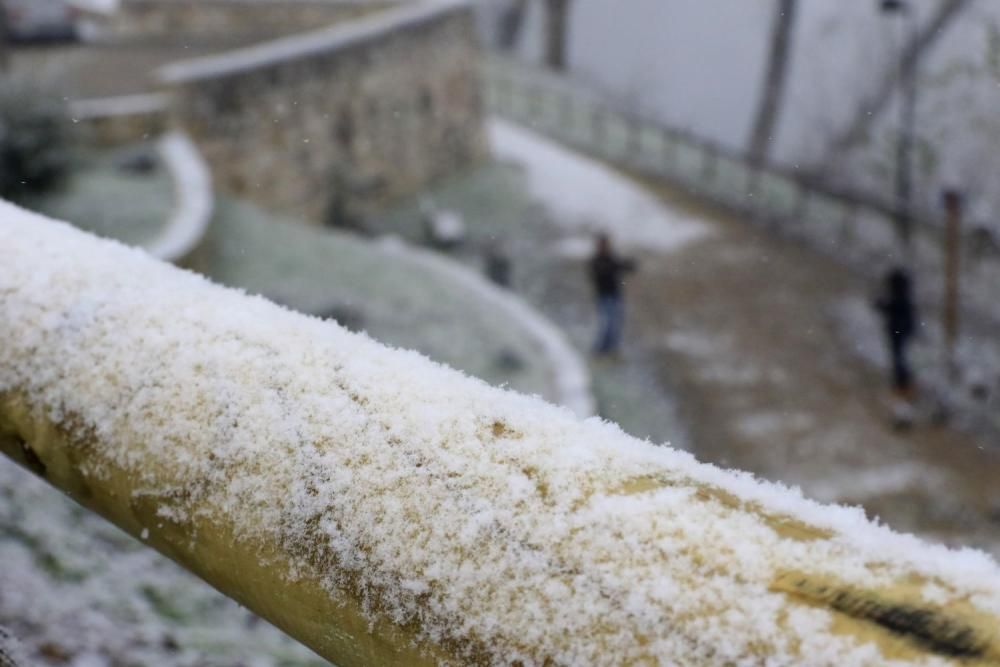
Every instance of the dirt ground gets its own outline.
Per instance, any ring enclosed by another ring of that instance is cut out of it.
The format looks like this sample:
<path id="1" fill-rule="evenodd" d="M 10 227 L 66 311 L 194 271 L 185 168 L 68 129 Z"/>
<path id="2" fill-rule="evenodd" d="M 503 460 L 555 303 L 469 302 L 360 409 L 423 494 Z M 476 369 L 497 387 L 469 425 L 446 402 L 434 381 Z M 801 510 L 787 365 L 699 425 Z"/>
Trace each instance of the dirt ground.
<path id="1" fill-rule="evenodd" d="M 835 331 L 833 311 L 836 303 L 868 288 L 842 267 L 788 241 L 779 240 L 746 223 L 699 205 L 682 193 L 653 186 L 667 203 L 710 222 L 715 233 L 672 257 L 645 257 L 642 272 L 630 283 L 631 330 L 641 346 L 656 352 L 658 372 L 676 390 L 682 418 L 690 431 L 692 448 L 699 459 L 751 471 L 761 477 L 800 486 L 807 495 L 823 500 L 860 505 L 890 526 L 953 545 L 971 545 L 1000 555 L 1000 493 L 994 491 L 1000 481 L 1000 448 L 972 435 L 938 425 L 924 415 L 908 432 L 896 431 L 891 424 L 886 376 L 878 370 L 864 364 Z"/>

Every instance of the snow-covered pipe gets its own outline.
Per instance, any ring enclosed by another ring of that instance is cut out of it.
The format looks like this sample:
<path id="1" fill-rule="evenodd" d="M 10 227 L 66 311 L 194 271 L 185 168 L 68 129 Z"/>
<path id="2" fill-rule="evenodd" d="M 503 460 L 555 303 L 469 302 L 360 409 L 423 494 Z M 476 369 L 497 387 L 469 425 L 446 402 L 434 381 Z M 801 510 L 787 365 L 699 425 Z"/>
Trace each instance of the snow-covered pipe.
<path id="1" fill-rule="evenodd" d="M 489 386 L 410 352 L 394 350 L 337 326 L 215 284 L 132 249 L 0 202 L 0 342 L 0 450 L 341 665 L 515 664 L 530 665 L 662 664 L 667 665 L 1000 665 L 1000 567 L 984 553 L 933 546 L 869 522 L 859 509 L 818 505 L 793 490 L 697 462 L 686 453 L 645 443 L 596 418 L 581 420 L 564 408 Z"/>

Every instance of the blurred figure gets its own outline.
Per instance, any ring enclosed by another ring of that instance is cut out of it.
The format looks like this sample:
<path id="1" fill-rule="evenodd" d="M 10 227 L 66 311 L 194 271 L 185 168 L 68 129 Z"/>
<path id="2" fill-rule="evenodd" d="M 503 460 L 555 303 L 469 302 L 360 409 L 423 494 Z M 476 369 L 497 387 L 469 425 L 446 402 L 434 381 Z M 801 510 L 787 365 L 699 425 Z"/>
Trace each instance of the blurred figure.
<path id="1" fill-rule="evenodd" d="M 493 239 L 486 245 L 484 255 L 485 272 L 490 281 L 499 286 L 509 288 L 511 284 L 511 261 L 510 257 L 501 241 Z"/>
<path id="2" fill-rule="evenodd" d="M 425 237 L 428 243 L 437 248 L 444 250 L 450 250 L 460 245 L 466 238 L 466 225 L 461 215 L 455 211 L 438 208 L 434 202 L 425 197 L 420 201 L 420 210 Z"/>
<path id="3" fill-rule="evenodd" d="M 912 294 L 912 280 L 907 270 L 901 267 L 894 267 L 886 274 L 882 293 L 875 302 L 875 306 L 882 316 L 885 334 L 891 357 L 892 383 L 895 402 L 894 409 L 894 418 L 899 426 L 908 424 L 912 417 L 912 405 L 915 395 L 913 375 L 907 356 L 907 348 L 915 332 L 916 315 Z"/>
<path id="4" fill-rule="evenodd" d="M 598 334 L 595 344 L 595 353 L 603 355 L 616 352 L 619 347 L 624 320 L 624 304 L 622 294 L 623 279 L 626 274 L 635 270 L 634 261 L 617 257 L 612 250 L 610 239 L 606 233 L 597 235 L 595 253 L 590 261 L 591 279 L 596 293 L 599 324 Z"/>

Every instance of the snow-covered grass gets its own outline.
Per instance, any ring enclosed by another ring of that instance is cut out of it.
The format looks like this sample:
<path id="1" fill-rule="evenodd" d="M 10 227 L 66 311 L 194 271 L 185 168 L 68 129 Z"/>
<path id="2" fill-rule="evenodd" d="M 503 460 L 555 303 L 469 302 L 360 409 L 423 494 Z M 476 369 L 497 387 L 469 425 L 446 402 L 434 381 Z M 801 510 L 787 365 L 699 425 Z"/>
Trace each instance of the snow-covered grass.
<path id="1" fill-rule="evenodd" d="M 0 462 L 0 602 L 0 625 L 9 627 L 33 659 L 20 665 L 71 665 L 75 667 L 116 667 L 120 665 L 144 665 L 160 667 L 197 667 L 209 664 L 215 667 L 317 667 L 328 663 L 167 559 L 80 506 L 12 462 L 3 458 Z"/>
<path id="2" fill-rule="evenodd" d="M 151 241 L 159 234 L 170 217 L 174 204 L 174 189 L 170 174 L 156 158 L 153 146 L 136 146 L 120 150 L 85 156 L 73 171 L 67 185 L 62 189 L 30 202 L 30 207 L 52 217 L 65 220 L 98 235 L 119 240 L 132 245 L 142 245 Z M 155 163 L 153 170 L 147 173 L 128 172 L 117 167 L 115 163 L 128 152 L 145 151 Z"/>
<path id="3" fill-rule="evenodd" d="M 243 288 L 304 312 L 335 317 L 353 328 L 362 328 L 377 339 L 391 345 L 416 350 L 487 381 L 557 400 L 554 368 L 541 341 L 516 320 L 484 300 L 461 279 L 426 266 L 424 262 L 394 248 L 340 232 L 323 230 L 295 221 L 281 219 L 248 204 L 222 199 L 200 252 L 205 274 L 224 284 Z"/>
<path id="4" fill-rule="evenodd" d="M 570 409 L 580 417 L 588 417 L 594 414 L 594 401 L 591 390 L 589 373 L 582 358 L 559 329 L 518 296 L 489 282 L 479 274 L 450 259 L 429 251 L 424 251 L 389 237 L 379 248 L 404 261 L 414 262 L 455 285 L 460 285 L 478 300 L 479 304 L 522 328 L 541 350 L 552 377 L 551 400 Z"/>

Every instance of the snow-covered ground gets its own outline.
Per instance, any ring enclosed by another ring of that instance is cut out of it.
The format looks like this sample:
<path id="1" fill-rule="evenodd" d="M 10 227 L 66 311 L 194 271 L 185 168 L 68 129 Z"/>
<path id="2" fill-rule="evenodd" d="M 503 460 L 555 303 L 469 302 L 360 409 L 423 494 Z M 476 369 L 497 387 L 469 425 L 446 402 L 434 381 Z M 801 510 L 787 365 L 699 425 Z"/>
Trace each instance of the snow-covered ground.
<path id="1" fill-rule="evenodd" d="M 556 401 L 569 397 L 581 411 L 587 411 L 586 376 L 578 373 L 580 362 L 566 359 L 573 356 L 539 320 L 539 314 L 509 305 L 512 299 L 462 267 L 447 270 L 450 259 L 428 260 L 422 252 L 412 252 L 398 242 L 373 242 L 353 234 L 316 228 L 277 216 L 250 204 L 222 198 L 201 250 L 204 271 L 215 281 L 256 293 L 303 312 L 332 317 L 352 328 L 364 330 L 383 343 L 414 350 L 488 381 Z"/>
<path id="2" fill-rule="evenodd" d="M 489 122 L 489 135 L 496 158 L 516 163 L 523 169 L 532 194 L 551 211 L 553 220 L 572 234 L 560 247 L 566 255 L 581 257 L 593 251 L 592 236 L 598 232 L 608 232 L 615 244 L 630 250 L 675 251 L 706 236 L 711 231 L 704 223 L 691 217 L 669 209 L 648 192 L 603 164 L 563 147 L 540 135 L 513 123 L 495 118 Z"/>
<path id="3" fill-rule="evenodd" d="M 171 173 L 151 146 L 139 145 L 127 149 L 84 154 L 65 187 L 32 200 L 29 207 L 58 219 L 66 220 L 86 230 L 105 237 L 114 238 L 130 244 L 141 245 L 152 242 L 161 233 L 171 216 L 175 200 Z M 148 157 L 151 161 L 149 171 L 137 172 L 120 168 L 120 162 L 139 158 Z"/>
<path id="4" fill-rule="evenodd" d="M 72 667 L 117 667 L 123 664 L 154 667 L 271 667 L 276 666 L 317 667 L 328 663 L 179 567 L 6 459 L 0 456 L 0 595 L 0 624 L 8 627 L 33 659 L 18 666 L 65 665 Z"/>

